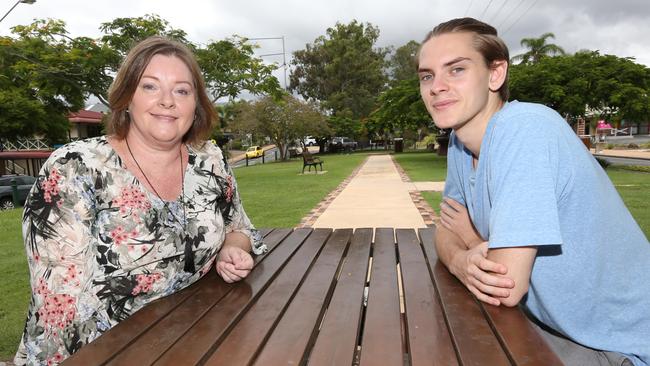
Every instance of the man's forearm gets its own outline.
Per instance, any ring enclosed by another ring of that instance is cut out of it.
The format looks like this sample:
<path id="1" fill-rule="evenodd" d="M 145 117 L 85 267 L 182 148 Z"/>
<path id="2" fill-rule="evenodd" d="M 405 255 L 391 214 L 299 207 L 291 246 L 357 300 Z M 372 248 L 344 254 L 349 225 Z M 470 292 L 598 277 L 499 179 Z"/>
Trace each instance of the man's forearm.
<path id="1" fill-rule="evenodd" d="M 435 241 L 437 254 L 442 263 L 449 268 L 452 261 L 455 255 L 462 251 L 466 251 L 468 249 L 466 243 L 457 235 L 451 231 L 440 225 L 436 230 L 436 239 Z"/>

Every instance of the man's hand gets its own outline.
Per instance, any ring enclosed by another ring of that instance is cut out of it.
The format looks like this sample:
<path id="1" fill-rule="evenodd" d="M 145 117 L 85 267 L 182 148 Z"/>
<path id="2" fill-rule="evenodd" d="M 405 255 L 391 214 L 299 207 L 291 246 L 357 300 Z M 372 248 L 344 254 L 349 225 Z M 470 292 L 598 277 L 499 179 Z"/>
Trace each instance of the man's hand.
<path id="1" fill-rule="evenodd" d="M 488 242 L 483 242 L 467 250 L 459 250 L 453 257 L 448 266 L 451 273 L 457 277 L 479 300 L 497 306 L 501 304 L 500 298 L 506 298 L 510 296 L 510 289 L 514 288 L 514 281 L 506 277 L 507 269 L 504 265 L 487 259 L 488 246 Z"/>
<path id="2" fill-rule="evenodd" d="M 440 204 L 441 213 L 440 216 L 442 225 L 446 228 L 454 233 L 461 238 L 468 248 L 470 248 L 484 241 L 477 232 L 472 223 L 466 207 L 453 199 L 446 196 Z"/>
<path id="3" fill-rule="evenodd" d="M 252 256 L 248 252 L 241 248 L 233 245 L 225 245 L 220 249 L 216 265 L 216 269 L 218 273 L 224 280 L 226 282 L 230 283 L 238 281 L 246 277 L 250 272 L 253 267 L 254 263 Z"/>

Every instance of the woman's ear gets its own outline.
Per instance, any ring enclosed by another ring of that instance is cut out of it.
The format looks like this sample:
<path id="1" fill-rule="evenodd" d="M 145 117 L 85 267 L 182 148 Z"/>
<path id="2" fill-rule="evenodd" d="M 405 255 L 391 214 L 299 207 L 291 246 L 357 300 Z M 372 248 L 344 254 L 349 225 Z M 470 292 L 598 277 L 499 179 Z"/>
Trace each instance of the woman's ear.
<path id="1" fill-rule="evenodd" d="M 490 76 L 489 89 L 494 92 L 498 91 L 501 87 L 505 81 L 508 69 L 508 62 L 505 60 L 498 60 L 493 62 L 490 68 Z"/>

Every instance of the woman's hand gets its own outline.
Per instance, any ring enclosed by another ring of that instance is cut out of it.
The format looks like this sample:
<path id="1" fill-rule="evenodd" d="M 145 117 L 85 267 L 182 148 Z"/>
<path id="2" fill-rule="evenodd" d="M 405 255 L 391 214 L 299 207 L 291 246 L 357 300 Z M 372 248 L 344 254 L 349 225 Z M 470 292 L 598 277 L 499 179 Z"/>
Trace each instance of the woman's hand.
<path id="1" fill-rule="evenodd" d="M 498 306 L 501 302 L 498 298 L 506 298 L 510 296 L 510 291 L 515 285 L 513 280 L 505 276 L 507 272 L 506 266 L 487 259 L 488 246 L 488 242 L 483 242 L 467 250 L 460 250 L 453 258 L 449 266 L 449 270 L 481 301 Z"/>
<path id="2" fill-rule="evenodd" d="M 466 207 L 453 199 L 445 197 L 440 205 L 441 211 L 440 218 L 443 226 L 457 235 L 461 238 L 468 248 L 470 248 L 484 241 L 477 232 L 472 223 Z"/>
<path id="3" fill-rule="evenodd" d="M 254 262 L 250 253 L 239 247 L 234 245 L 225 245 L 220 249 L 216 265 L 216 269 L 218 273 L 224 280 L 226 282 L 230 283 L 239 281 L 247 276 L 253 268 Z"/>

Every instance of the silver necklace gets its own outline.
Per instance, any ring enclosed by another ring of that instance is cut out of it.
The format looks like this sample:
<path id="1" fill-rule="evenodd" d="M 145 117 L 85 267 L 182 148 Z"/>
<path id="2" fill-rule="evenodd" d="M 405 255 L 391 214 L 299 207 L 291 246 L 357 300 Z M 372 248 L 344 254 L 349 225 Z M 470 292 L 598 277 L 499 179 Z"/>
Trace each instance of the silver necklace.
<path id="1" fill-rule="evenodd" d="M 187 222 L 185 203 L 184 182 L 184 173 L 182 159 L 182 144 L 179 148 L 179 153 L 181 173 L 181 202 L 183 209 L 183 223 L 180 223 L 184 228 Z M 130 155 L 141 173 L 153 191 L 156 195 L 163 203 L 166 208 L 168 208 L 167 201 L 162 198 L 150 181 L 146 175 L 132 152 L 127 138 L 125 138 L 126 145 Z M 178 218 L 175 220 L 179 221 Z M 176 216 L 172 214 L 174 217 Z"/>

